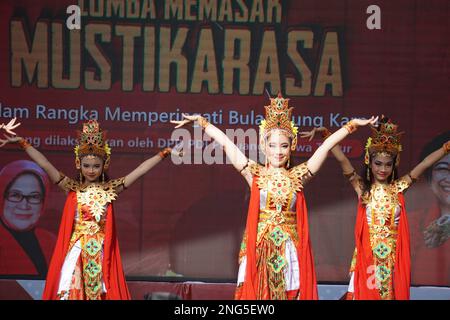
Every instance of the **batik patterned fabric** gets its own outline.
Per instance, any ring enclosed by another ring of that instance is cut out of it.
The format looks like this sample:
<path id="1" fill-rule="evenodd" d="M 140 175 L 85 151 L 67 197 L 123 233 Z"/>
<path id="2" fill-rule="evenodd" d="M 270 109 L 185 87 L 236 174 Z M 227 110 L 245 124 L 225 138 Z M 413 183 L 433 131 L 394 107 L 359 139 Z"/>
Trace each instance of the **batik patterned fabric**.
<path id="1" fill-rule="evenodd" d="M 258 282 L 257 299 L 281 300 L 298 297 L 299 283 L 299 269 L 297 255 L 297 249 L 299 241 L 299 236 L 297 232 L 296 201 L 296 194 L 302 190 L 302 179 L 309 174 L 306 163 L 288 170 L 284 169 L 268 169 L 256 164 L 249 166 L 253 176 L 258 176 L 258 187 L 260 191 L 260 207 L 256 248 L 256 262 Z M 246 234 L 244 235 L 239 255 L 240 269 L 238 278 L 238 287 L 236 291 L 236 299 L 240 296 L 240 284 L 245 280 L 246 246 L 247 241 Z M 289 291 L 297 290 L 296 296 L 290 296 Z"/>

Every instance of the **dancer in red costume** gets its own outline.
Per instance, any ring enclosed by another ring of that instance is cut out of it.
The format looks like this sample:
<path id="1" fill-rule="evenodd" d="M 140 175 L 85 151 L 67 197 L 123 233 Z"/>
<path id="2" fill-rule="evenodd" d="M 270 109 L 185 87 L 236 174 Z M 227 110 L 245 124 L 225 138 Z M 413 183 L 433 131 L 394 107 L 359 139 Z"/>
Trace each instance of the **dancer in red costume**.
<path id="1" fill-rule="evenodd" d="M 243 175 L 251 189 L 251 195 L 247 219 L 247 223 L 239 256 L 240 267 L 238 277 L 238 285 L 235 295 L 235 299 L 318 299 L 315 270 L 309 234 L 306 204 L 302 190 L 307 181 L 318 171 L 331 148 L 359 126 L 364 126 L 377 120 L 373 118 L 369 120 L 354 119 L 331 136 L 325 143 L 321 145 L 308 161 L 296 166 L 290 167 L 290 157 L 297 144 L 297 128 L 291 120 L 293 107 L 288 107 L 288 100 L 279 95 L 266 108 L 266 118 L 262 122 L 260 128 L 260 146 L 266 157 L 266 165 L 261 165 L 247 158 L 233 142 L 219 129 L 208 122 L 200 115 L 186 116 L 184 121 L 171 121 L 179 127 L 190 122 L 197 121 L 214 140 L 223 147 L 234 167 Z"/>
<path id="2" fill-rule="evenodd" d="M 355 231 L 355 240 L 356 246 L 351 264 L 350 273 L 351 278 L 348 291 L 342 299 L 371 300 L 408 300 L 410 296 L 410 280 L 411 276 L 409 231 L 404 198 L 403 194 L 420 175 L 448 152 L 450 147 L 450 142 L 446 142 L 442 147 L 429 155 L 406 175 L 398 178 L 396 169 L 399 163 L 402 149 L 400 141 L 402 133 L 397 132 L 398 126 L 388 119 L 383 117 L 378 128 L 372 128 L 372 136 L 367 140 L 365 158 L 365 170 L 363 175 L 359 176 L 338 145 L 333 148 L 332 152 L 341 165 L 344 174 L 349 180 L 358 195 L 358 207 Z M 316 132 L 321 132 L 326 141 L 330 133 L 323 126 L 308 132 L 302 132 L 301 137 L 312 139 Z"/>
<path id="3" fill-rule="evenodd" d="M 35 162 L 46 171 L 51 181 L 68 193 L 63 213 L 57 241 L 50 265 L 42 299 L 81 300 L 117 299 L 131 299 L 125 280 L 116 232 L 113 205 L 119 193 L 128 187 L 171 153 L 171 149 L 167 148 L 145 161 L 129 174 L 122 178 L 110 180 L 106 173 L 110 163 L 111 150 L 106 142 L 106 137 L 95 120 L 91 120 L 83 125 L 83 130 L 79 134 L 78 144 L 75 148 L 75 161 L 76 167 L 79 172 L 79 178 L 74 180 L 66 176 L 55 168 L 42 154 L 28 143 L 23 138 L 7 136 L 7 140 L 1 140 L 2 146 L 6 143 L 18 143 Z"/>

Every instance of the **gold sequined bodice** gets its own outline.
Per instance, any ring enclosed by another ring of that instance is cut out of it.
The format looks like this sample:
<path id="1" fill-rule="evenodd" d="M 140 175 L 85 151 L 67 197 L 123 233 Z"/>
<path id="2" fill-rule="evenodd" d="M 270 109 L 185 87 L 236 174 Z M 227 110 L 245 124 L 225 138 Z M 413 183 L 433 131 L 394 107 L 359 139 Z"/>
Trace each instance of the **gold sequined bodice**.
<path id="1" fill-rule="evenodd" d="M 397 226 L 396 216 L 398 216 L 400 210 L 400 206 L 396 189 L 390 185 L 382 184 L 373 184 L 371 189 L 369 198 L 366 205 L 366 212 L 368 216 L 369 230 L 370 233 L 375 233 L 381 237 L 387 237 L 392 234 L 396 234 Z"/>
<path id="2" fill-rule="evenodd" d="M 396 249 L 398 230 L 398 224 L 400 219 L 401 205 L 399 198 L 399 194 L 409 187 L 410 183 L 405 179 L 400 179 L 388 184 L 382 184 L 376 183 L 372 184 L 370 192 L 362 196 L 362 201 L 366 208 L 366 216 L 369 228 L 369 233 L 370 241 L 375 267 L 375 278 L 378 285 L 379 292 L 382 299 L 392 299 L 394 296 L 393 279 L 393 275 L 396 257 Z"/>

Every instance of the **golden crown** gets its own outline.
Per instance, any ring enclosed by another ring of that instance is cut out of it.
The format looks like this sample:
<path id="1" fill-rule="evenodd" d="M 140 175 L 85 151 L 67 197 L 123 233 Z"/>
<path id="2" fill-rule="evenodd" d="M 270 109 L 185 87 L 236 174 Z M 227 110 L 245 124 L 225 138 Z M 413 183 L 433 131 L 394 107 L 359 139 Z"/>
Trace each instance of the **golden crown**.
<path id="1" fill-rule="evenodd" d="M 90 120 L 83 124 L 83 128 L 81 132 L 77 131 L 79 144 L 75 146 L 76 163 L 78 168 L 80 162 L 80 158 L 87 155 L 94 155 L 102 158 L 105 162 L 105 167 L 109 163 L 109 159 L 111 152 L 110 146 L 106 143 L 106 133 L 100 129 L 99 123 L 95 120 Z"/>
<path id="2" fill-rule="evenodd" d="M 365 163 L 369 165 L 370 155 L 377 153 L 381 153 L 385 152 L 392 156 L 396 156 L 396 166 L 398 166 L 400 157 L 399 155 L 402 150 L 402 146 L 400 140 L 404 132 L 397 132 L 398 126 L 388 119 L 386 121 L 381 123 L 377 129 L 371 128 L 372 132 L 372 136 L 368 138 L 365 148 L 366 151 L 365 156 Z M 382 117 L 381 121 L 386 118 Z"/>
<path id="3" fill-rule="evenodd" d="M 295 123 L 291 120 L 293 107 L 289 107 L 288 103 L 290 99 L 286 98 L 286 99 L 281 96 L 280 92 L 276 98 L 270 98 L 271 104 L 268 106 L 264 106 L 266 113 L 265 119 L 261 121 L 261 123 L 259 127 L 260 131 L 260 139 L 262 143 L 272 129 L 277 129 L 285 131 L 292 140 L 291 150 L 294 150 L 297 142 L 297 135 L 298 129 L 295 125 Z"/>

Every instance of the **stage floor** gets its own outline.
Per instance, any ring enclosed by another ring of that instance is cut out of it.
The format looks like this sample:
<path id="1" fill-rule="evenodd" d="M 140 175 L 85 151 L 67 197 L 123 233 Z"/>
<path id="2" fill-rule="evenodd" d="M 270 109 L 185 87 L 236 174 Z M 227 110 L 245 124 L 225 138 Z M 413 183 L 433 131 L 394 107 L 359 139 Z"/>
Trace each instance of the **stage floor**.
<path id="1" fill-rule="evenodd" d="M 229 283 L 182 282 L 160 282 L 138 281 L 128 281 L 128 285 L 133 300 L 144 300 L 146 295 L 150 295 L 155 299 L 163 299 L 172 298 L 176 296 L 184 300 L 232 300 L 234 295 L 235 283 Z M 0 281 L 0 300 L 40 300 L 45 283 L 45 280 L 18 280 L 4 279 Z M 411 287 L 411 300 L 450 300 L 450 287 L 432 287 L 423 286 L 419 287 Z M 343 295 L 347 288 L 347 285 L 338 285 L 318 284 L 319 300 L 337 300 Z"/>

